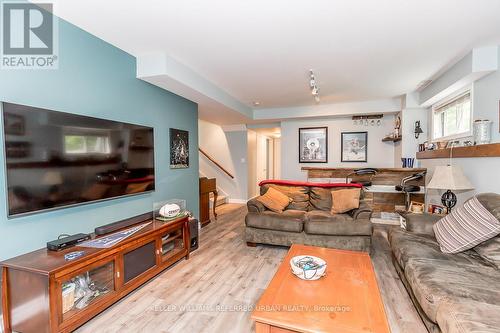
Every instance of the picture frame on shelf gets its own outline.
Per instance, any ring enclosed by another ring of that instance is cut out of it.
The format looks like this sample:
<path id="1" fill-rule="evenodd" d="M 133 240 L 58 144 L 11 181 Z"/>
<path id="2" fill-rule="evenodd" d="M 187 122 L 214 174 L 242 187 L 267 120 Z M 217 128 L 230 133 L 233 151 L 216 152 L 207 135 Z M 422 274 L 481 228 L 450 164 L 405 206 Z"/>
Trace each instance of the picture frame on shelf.
<path id="1" fill-rule="evenodd" d="M 328 127 L 309 127 L 307 128 L 299 128 L 299 163 L 328 163 Z"/>
<path id="2" fill-rule="evenodd" d="M 425 209 L 425 204 L 423 203 L 418 202 L 414 201 L 411 201 L 409 209 L 412 213 L 416 214 L 420 214 L 424 213 Z"/>
<path id="3" fill-rule="evenodd" d="M 341 162 L 367 162 L 368 144 L 368 132 L 341 132 Z"/>
<path id="4" fill-rule="evenodd" d="M 446 207 L 445 207 L 441 205 L 433 204 L 429 204 L 428 207 L 428 213 L 433 214 L 443 215 L 447 213 Z"/>

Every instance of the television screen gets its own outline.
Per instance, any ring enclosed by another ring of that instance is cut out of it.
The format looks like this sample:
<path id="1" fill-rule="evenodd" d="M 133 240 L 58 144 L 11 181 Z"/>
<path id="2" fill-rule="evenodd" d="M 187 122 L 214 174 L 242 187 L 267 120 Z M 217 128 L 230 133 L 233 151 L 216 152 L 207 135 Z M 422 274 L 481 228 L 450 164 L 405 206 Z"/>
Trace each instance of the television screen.
<path id="1" fill-rule="evenodd" d="M 49 110 L 4 102 L 2 106 L 7 185 L 8 215 L 11 216 L 64 207 L 146 192 L 155 190 L 153 128 L 149 127 Z"/>

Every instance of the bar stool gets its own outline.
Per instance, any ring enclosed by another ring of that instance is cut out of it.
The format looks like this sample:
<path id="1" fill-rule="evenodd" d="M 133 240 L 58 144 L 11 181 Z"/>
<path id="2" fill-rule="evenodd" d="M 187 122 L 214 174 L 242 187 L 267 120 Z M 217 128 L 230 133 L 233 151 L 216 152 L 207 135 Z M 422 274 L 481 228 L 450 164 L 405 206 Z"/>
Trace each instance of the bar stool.
<path id="1" fill-rule="evenodd" d="M 410 207 L 411 199 L 411 193 L 419 192 L 420 190 L 420 186 L 407 184 L 408 182 L 421 179 L 425 176 L 426 172 L 424 171 L 425 172 L 416 173 L 412 175 L 403 178 L 401 181 L 400 185 L 395 185 L 395 190 L 401 192 L 405 193 L 405 207 L 406 211 L 408 211 Z"/>

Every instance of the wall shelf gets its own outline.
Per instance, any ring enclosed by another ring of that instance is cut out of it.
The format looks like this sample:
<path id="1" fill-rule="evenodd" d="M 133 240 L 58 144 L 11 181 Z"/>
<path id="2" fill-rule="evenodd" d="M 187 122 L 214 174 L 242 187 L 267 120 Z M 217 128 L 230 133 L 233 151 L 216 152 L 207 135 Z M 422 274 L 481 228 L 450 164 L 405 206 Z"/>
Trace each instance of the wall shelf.
<path id="1" fill-rule="evenodd" d="M 473 146 L 459 147 L 434 150 L 425 151 L 419 152 L 418 151 L 416 155 L 417 159 L 427 159 L 450 158 L 450 157 L 457 158 L 463 158 L 486 157 L 500 157 L 500 143 L 494 143 L 492 144 L 488 144 Z"/>
<path id="2" fill-rule="evenodd" d="M 400 136 L 398 137 L 386 137 L 382 139 L 382 142 L 397 142 L 402 140 L 402 137 Z"/>

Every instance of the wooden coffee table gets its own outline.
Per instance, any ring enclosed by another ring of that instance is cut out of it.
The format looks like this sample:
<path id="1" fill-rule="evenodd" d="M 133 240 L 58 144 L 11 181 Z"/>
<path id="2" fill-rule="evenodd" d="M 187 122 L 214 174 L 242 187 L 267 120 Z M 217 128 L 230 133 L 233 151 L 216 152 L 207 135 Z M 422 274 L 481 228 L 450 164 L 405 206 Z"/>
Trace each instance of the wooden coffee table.
<path id="1" fill-rule="evenodd" d="M 390 332 L 375 275 L 368 253 L 331 249 L 300 245 L 293 245 L 267 288 L 258 302 L 252 316 L 256 323 L 256 333 L 315 332 L 363 333 L 386 333 Z M 289 263 L 290 259 L 297 255 L 311 255 L 323 258 L 327 263 L 327 275 L 315 281 L 304 281 L 292 274 Z"/>

